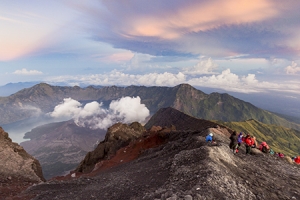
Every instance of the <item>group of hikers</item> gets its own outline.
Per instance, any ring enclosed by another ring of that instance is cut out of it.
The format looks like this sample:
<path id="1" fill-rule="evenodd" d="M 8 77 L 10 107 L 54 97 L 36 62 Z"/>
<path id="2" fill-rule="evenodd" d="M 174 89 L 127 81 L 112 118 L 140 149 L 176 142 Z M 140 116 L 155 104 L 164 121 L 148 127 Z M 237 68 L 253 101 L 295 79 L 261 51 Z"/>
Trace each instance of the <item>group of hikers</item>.
<path id="1" fill-rule="evenodd" d="M 234 154 L 238 153 L 239 149 L 242 144 L 244 144 L 246 148 L 246 154 L 250 154 L 252 149 L 253 148 L 257 148 L 264 153 L 268 153 L 272 155 L 275 155 L 282 158 L 284 157 L 284 154 L 280 152 L 274 152 L 265 141 L 261 142 L 261 143 L 258 147 L 258 144 L 256 140 L 256 137 L 252 136 L 249 134 L 245 134 L 245 136 L 243 132 L 240 132 L 238 135 L 236 131 L 233 131 L 233 132 L 230 137 L 230 142 L 229 146 L 231 150 L 232 149 Z M 215 142 L 213 138 L 213 133 L 209 133 L 206 137 L 206 142 L 216 143 Z M 294 157 L 292 157 L 292 159 L 295 163 L 300 164 L 300 156 Z"/>
<path id="2" fill-rule="evenodd" d="M 238 136 L 236 131 L 235 131 L 231 134 L 230 138 L 230 142 L 229 146 L 233 151 L 233 153 L 238 153 L 240 147 L 242 143 L 244 143 L 246 148 L 246 154 L 250 154 L 252 148 L 256 148 L 258 145 L 255 137 L 249 135 L 248 133 L 245 137 L 243 134 L 243 132 L 240 132 Z M 262 151 L 268 151 L 269 149 L 268 145 L 263 146 L 261 145 L 260 147 Z"/>

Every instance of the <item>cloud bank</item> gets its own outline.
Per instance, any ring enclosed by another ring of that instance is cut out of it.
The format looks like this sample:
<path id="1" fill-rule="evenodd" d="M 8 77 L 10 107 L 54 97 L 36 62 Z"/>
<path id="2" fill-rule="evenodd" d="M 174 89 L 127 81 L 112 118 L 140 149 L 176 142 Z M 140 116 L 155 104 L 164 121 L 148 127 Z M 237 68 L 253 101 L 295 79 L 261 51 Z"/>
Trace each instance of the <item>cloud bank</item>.
<path id="1" fill-rule="evenodd" d="M 130 123 L 136 121 L 141 123 L 145 122 L 145 119 L 151 114 L 147 108 L 143 103 L 142 105 L 140 97 L 124 97 L 122 98 L 111 102 L 108 109 L 103 108 L 103 104 L 95 101 L 87 104 L 83 106 L 80 102 L 70 98 L 65 98 L 60 104 L 55 107 L 53 112 L 47 114 L 59 120 L 73 119 L 75 123 L 79 126 L 84 127 L 88 127 L 92 129 L 106 129 L 115 123 L 119 122 L 126 123 Z"/>
<path id="2" fill-rule="evenodd" d="M 192 67 L 186 67 L 182 69 L 178 69 L 178 71 L 174 73 L 168 72 L 159 73 L 131 74 L 116 70 L 106 73 L 89 75 L 71 76 L 64 76 L 54 77 L 46 80 L 51 84 L 57 82 L 66 82 L 73 86 L 76 85 L 117 85 L 124 86 L 133 85 L 156 86 L 168 86 L 172 87 L 183 83 L 187 83 L 196 87 L 221 88 L 226 91 L 232 92 L 251 93 L 274 91 L 289 92 L 289 93 L 300 94 L 300 81 L 283 80 L 279 82 L 277 80 L 271 81 L 262 81 L 257 78 L 256 74 L 260 75 L 262 72 L 250 73 L 246 75 L 238 75 L 232 72 L 229 68 L 225 69 L 220 72 L 217 72 L 218 65 L 213 62 L 211 58 L 206 59 L 202 59 L 199 63 Z M 295 74 L 300 71 L 296 63 L 293 62 L 291 66 L 289 66 L 284 70 L 289 74 Z"/>
<path id="3" fill-rule="evenodd" d="M 27 70 L 26 68 L 22 68 L 24 69 L 14 71 L 13 74 L 20 75 L 41 75 L 44 74 L 40 71 L 36 70 Z"/>

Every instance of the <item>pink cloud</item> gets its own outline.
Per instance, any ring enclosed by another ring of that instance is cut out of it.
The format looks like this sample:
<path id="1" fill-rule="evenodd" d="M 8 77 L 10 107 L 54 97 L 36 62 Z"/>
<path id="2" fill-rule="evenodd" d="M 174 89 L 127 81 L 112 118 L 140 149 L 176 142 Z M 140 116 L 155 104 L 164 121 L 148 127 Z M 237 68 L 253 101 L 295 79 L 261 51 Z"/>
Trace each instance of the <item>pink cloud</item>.
<path id="1" fill-rule="evenodd" d="M 130 28 L 127 30 L 122 29 L 122 32 L 126 31 L 128 35 L 143 36 L 153 36 L 168 39 L 173 39 L 179 37 L 187 32 L 193 32 L 204 31 L 218 27 L 218 26 L 234 24 L 258 22 L 264 20 L 274 17 L 278 12 L 272 1 L 264 0 L 256 0 L 252 1 L 244 0 L 237 1 L 233 0 L 221 1 L 217 0 L 207 1 L 208 2 L 199 1 L 192 4 L 187 3 L 181 7 L 173 8 L 175 10 L 167 10 L 163 12 L 146 14 L 135 18 L 127 18 L 129 26 L 127 27 L 123 26 L 123 28 Z M 125 22 L 126 24 L 126 17 Z"/>

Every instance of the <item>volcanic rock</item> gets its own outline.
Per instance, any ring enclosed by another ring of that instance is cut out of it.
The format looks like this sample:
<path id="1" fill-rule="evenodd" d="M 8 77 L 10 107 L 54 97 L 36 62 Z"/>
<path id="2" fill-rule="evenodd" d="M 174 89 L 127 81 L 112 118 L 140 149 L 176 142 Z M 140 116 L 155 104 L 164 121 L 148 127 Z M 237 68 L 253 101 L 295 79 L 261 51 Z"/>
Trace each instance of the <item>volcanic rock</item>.
<path id="1" fill-rule="evenodd" d="M 84 173 L 92 171 L 96 163 L 104 159 L 108 159 L 116 153 L 116 151 L 122 147 L 126 146 L 132 141 L 140 137 L 141 137 L 145 130 L 145 129 L 141 124 L 137 122 L 133 122 L 133 123 L 129 125 L 120 123 L 118 123 L 108 128 L 108 130 L 104 140 L 98 144 L 94 151 L 89 152 L 85 157 L 84 159 L 76 169 L 75 171 L 78 172 L 84 172 Z"/>
<path id="2" fill-rule="evenodd" d="M 16 143 L 13 143 L 6 132 L 0 127 L 0 156 L 1 160 L 0 165 L 0 199 L 1 199 L 7 196 L 11 196 L 19 192 L 25 188 L 35 183 L 41 182 L 45 180 L 42 173 L 42 169 L 38 160 L 37 160 L 26 152 L 21 146 Z"/>

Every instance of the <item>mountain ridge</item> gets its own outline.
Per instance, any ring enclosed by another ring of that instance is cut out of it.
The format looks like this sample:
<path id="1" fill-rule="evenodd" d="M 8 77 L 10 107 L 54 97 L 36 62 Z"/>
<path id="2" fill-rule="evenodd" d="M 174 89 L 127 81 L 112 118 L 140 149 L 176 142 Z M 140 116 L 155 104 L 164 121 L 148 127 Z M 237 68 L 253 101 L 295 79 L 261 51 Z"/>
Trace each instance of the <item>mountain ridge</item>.
<path id="1" fill-rule="evenodd" d="M 92 87 L 81 88 L 77 86 L 71 87 L 52 86 L 44 83 L 41 83 L 30 88 L 22 90 L 8 97 L 0 97 L 0 110 L 3 114 L 0 118 L 0 124 L 5 124 L 28 118 L 39 113 L 45 113 L 53 111 L 54 107 L 58 104 L 62 102 L 64 98 L 72 98 L 83 103 L 92 101 L 103 102 L 103 106 L 108 106 L 111 101 L 127 96 L 139 96 L 143 104 L 150 110 L 150 114 L 153 114 L 161 108 L 170 106 L 176 109 L 195 117 L 212 120 L 233 121 L 241 121 L 253 118 L 264 123 L 271 124 L 276 124 L 295 129 L 300 130 L 300 124 L 290 122 L 283 118 L 272 113 L 256 107 L 248 102 L 245 102 L 227 94 L 212 93 L 208 95 L 187 84 L 181 84 L 174 87 L 160 87 L 154 86 L 150 87 L 140 86 L 135 86 L 121 87 L 113 86 L 97 88 Z"/>

